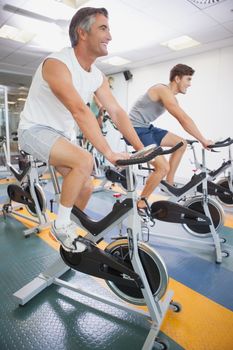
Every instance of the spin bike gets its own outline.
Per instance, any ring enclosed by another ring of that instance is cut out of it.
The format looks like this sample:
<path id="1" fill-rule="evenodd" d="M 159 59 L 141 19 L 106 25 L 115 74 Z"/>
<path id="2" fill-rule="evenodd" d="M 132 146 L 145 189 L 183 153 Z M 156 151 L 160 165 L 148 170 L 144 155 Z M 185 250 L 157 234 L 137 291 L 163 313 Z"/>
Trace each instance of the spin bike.
<path id="1" fill-rule="evenodd" d="M 162 322 L 169 307 L 175 312 L 180 311 L 181 306 L 172 300 L 173 291 L 167 291 L 168 275 L 164 261 L 156 251 L 142 240 L 141 221 L 137 211 L 137 204 L 136 185 L 133 175 L 133 164 L 139 164 L 143 162 L 148 162 L 155 157 L 164 153 L 163 149 L 152 145 L 134 154 L 130 159 L 117 161 L 117 165 L 126 167 L 127 196 L 122 202 L 118 201 L 113 205 L 112 211 L 99 221 L 93 220 L 82 211 L 74 206 L 72 210 L 72 219 L 88 232 L 83 238 L 78 235 L 77 239 L 86 245 L 87 249 L 81 253 L 66 252 L 61 245 L 59 259 L 52 266 L 14 294 L 14 298 L 20 305 L 24 305 L 36 295 L 53 283 L 97 300 L 125 310 L 140 314 L 151 318 L 150 330 L 143 346 L 142 350 L 149 350 L 155 347 L 159 349 L 168 349 L 166 343 L 157 337 Z M 104 297 L 88 293 L 81 288 L 73 285 L 59 278 L 69 268 L 103 279 L 114 293 L 123 300 L 129 303 L 137 305 L 146 305 L 148 309 L 148 314 L 141 310 L 135 310 L 132 306 L 114 301 Z M 96 245 L 103 240 L 106 233 L 116 226 L 120 225 L 127 218 L 127 237 L 118 237 L 103 250 Z M 123 177 L 117 170 L 108 169 L 108 177 L 110 181 L 117 181 Z M 191 217 L 193 211 L 187 209 Z"/>
<path id="2" fill-rule="evenodd" d="M 20 305 L 24 305 L 41 291 L 53 283 L 60 286 L 64 286 L 83 295 L 95 298 L 99 301 L 127 310 L 145 315 L 145 313 L 128 306 L 117 303 L 103 297 L 88 293 L 81 288 L 66 282 L 58 278 L 70 268 L 105 280 L 112 291 L 123 300 L 129 303 L 137 305 L 147 305 L 150 317 L 152 321 L 149 333 L 143 346 L 143 350 L 151 349 L 155 346 L 160 349 L 168 349 L 166 343 L 157 338 L 161 324 L 169 307 L 176 312 L 180 311 L 180 304 L 172 301 L 173 291 L 167 291 L 168 276 L 165 264 L 157 252 L 143 241 L 141 222 L 137 209 L 136 181 L 132 169 L 132 165 L 147 162 L 159 155 L 171 153 L 183 145 L 181 143 L 171 149 L 165 151 L 160 147 L 150 146 L 135 154 L 128 160 L 121 160 L 116 163 L 120 166 L 127 166 L 124 174 L 108 167 L 106 171 L 106 177 L 112 182 L 124 183 L 127 190 L 127 196 L 122 202 L 118 201 L 114 204 L 112 211 L 99 221 L 93 220 L 75 206 L 72 210 L 72 219 L 88 232 L 86 236 L 76 238 L 87 245 L 87 250 L 82 253 L 75 253 L 67 252 L 61 246 L 60 251 L 61 257 L 46 271 L 42 273 L 27 285 L 15 293 L 14 296 Z M 120 226 L 125 219 L 128 220 L 126 232 L 126 237 L 119 236 L 103 250 L 99 249 L 97 244 L 102 241 L 106 233 L 116 226 Z M 171 203 L 176 210 L 180 209 L 180 220 L 183 220 L 184 213 L 188 216 L 187 220 L 195 224 L 206 224 L 210 222 L 206 216 L 189 209 L 182 207 L 175 203 Z M 164 201 L 159 201 L 158 206 L 163 205 Z"/>
<path id="3" fill-rule="evenodd" d="M 3 215 L 17 216 L 37 224 L 35 227 L 24 230 L 24 236 L 29 237 L 33 233 L 38 233 L 42 230 L 50 225 L 50 223 L 46 212 L 47 206 L 45 194 L 40 184 L 38 172 L 40 168 L 45 168 L 46 164 L 42 162 L 34 160 L 32 156 L 20 150 L 19 163 L 19 170 L 10 163 L 6 161 L 6 166 L 10 173 L 16 178 L 16 184 L 9 184 L 7 188 L 7 193 L 10 200 L 2 206 L 2 211 Z M 22 205 L 17 206 L 13 206 L 12 202 L 23 204 L 30 215 L 21 214 Z M 2 145 L 5 156 L 7 160 L 6 154 L 7 154 L 6 150 L 5 137 L 2 141 Z"/>
<path id="4" fill-rule="evenodd" d="M 218 168 L 214 170 L 207 169 L 208 175 L 208 193 L 216 198 L 219 202 L 225 206 L 229 207 L 233 207 L 233 166 L 232 153 L 231 146 L 233 141 L 230 137 L 226 139 L 215 143 L 214 148 L 219 148 L 228 147 L 228 160 L 223 160 L 222 164 Z M 194 164 L 196 169 L 202 170 L 203 164 L 198 161 L 194 144 L 199 141 L 193 140 L 187 140 L 188 144 L 193 153 Z M 202 188 L 198 186 L 198 191 L 202 192 Z M 223 173 L 223 177 L 217 178 Z"/>
<path id="5" fill-rule="evenodd" d="M 208 176 L 205 164 L 205 150 L 203 147 L 202 152 L 202 171 L 198 174 L 194 174 L 190 181 L 182 187 L 178 188 L 170 185 L 166 181 L 162 180 L 160 186 L 169 194 L 169 201 L 181 203 L 185 207 L 205 215 L 209 218 L 210 222 L 208 224 L 198 225 L 194 225 L 191 223 L 183 223 L 183 226 L 187 232 L 201 239 L 201 240 L 196 239 L 194 240 L 184 237 L 181 238 L 173 236 L 168 237 L 170 238 L 197 244 L 202 248 L 206 245 L 214 246 L 216 254 L 216 263 L 222 263 L 222 257 L 228 257 L 229 255 L 228 251 L 222 250 L 221 244 L 226 242 L 225 238 L 220 238 L 218 232 L 224 224 L 224 213 L 222 207 L 219 203 L 209 196 L 208 189 Z M 154 203 L 151 208 L 152 212 L 156 210 L 156 203 Z M 207 240 L 203 241 L 202 238 L 207 238 L 209 237 L 213 239 L 211 241 Z M 219 145 L 213 144 L 209 148 L 213 149 Z M 198 194 L 200 187 L 202 195 Z"/>

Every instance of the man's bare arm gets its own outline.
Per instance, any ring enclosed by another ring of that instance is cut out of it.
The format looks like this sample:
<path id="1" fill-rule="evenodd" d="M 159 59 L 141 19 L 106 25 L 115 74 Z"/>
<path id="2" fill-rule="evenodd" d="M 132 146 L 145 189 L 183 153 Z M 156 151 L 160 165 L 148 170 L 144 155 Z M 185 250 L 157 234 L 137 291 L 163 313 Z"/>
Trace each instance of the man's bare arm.
<path id="1" fill-rule="evenodd" d="M 73 85 L 71 76 L 70 72 L 65 64 L 58 60 L 54 59 L 47 59 L 44 64 L 42 73 L 45 81 L 47 82 L 55 96 L 59 99 L 70 112 L 77 123 L 79 127 L 83 133 L 98 151 L 102 153 L 110 162 L 114 162 L 113 158 L 114 155 L 105 138 L 104 138 L 94 115 L 86 105 L 80 96 L 77 92 Z"/>
<path id="2" fill-rule="evenodd" d="M 179 105 L 176 98 L 175 97 L 168 87 L 164 86 L 160 86 L 156 88 L 157 92 L 156 92 L 160 101 L 162 101 L 163 104 L 165 108 L 170 114 L 176 118 L 181 125 L 185 131 L 201 142 L 204 147 L 206 147 L 213 142 L 211 140 L 207 140 L 202 134 L 193 120 Z"/>
<path id="3" fill-rule="evenodd" d="M 134 129 L 130 120 L 127 114 L 123 109 L 118 103 L 112 93 L 107 80 L 104 76 L 104 81 L 102 85 L 96 92 L 98 98 L 110 116 L 112 120 L 118 129 L 122 134 L 134 148 L 135 150 L 139 150 L 144 147 Z"/>

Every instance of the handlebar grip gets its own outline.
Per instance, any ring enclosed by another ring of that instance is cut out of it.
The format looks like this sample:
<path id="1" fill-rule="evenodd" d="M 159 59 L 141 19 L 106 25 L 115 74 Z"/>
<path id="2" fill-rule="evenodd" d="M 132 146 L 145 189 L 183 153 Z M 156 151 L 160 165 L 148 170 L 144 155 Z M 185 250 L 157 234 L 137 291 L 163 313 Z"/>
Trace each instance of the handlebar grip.
<path id="1" fill-rule="evenodd" d="M 180 142 L 173 147 L 167 150 L 163 150 L 162 155 L 164 155 L 169 154 L 174 152 L 178 149 L 184 145 L 184 144 L 182 141 Z"/>
<path id="2" fill-rule="evenodd" d="M 154 147 L 151 145 L 146 147 L 142 150 L 137 152 L 129 159 L 121 159 L 116 161 L 116 165 L 125 165 L 123 166 L 129 165 L 140 164 L 148 162 L 153 159 L 157 156 L 161 155 L 168 154 L 175 152 L 178 149 L 183 146 L 184 142 L 179 143 L 173 147 L 167 150 L 163 150 L 163 148 L 159 146 L 159 147 L 154 146 Z M 148 148 L 149 148 L 152 147 L 152 150 L 149 150 L 150 153 L 148 153 Z"/>
<path id="3" fill-rule="evenodd" d="M 160 147 L 156 147 L 148 154 L 144 156 L 137 157 L 135 153 L 133 157 L 134 158 L 126 159 L 120 159 L 116 161 L 116 165 L 120 166 L 124 166 L 138 164 L 144 163 L 148 162 L 157 156 L 161 155 L 163 151 L 164 150 Z"/>
<path id="4" fill-rule="evenodd" d="M 211 145 L 208 146 L 209 149 L 218 148 L 230 146 L 233 142 L 233 139 L 229 138 L 228 137 L 228 141 L 224 143 L 216 142 L 215 144 Z"/>
<path id="5" fill-rule="evenodd" d="M 215 144 L 219 145 L 217 144 L 223 144 L 229 141 L 231 141 L 231 138 L 229 137 L 227 138 L 226 139 L 215 142 Z"/>

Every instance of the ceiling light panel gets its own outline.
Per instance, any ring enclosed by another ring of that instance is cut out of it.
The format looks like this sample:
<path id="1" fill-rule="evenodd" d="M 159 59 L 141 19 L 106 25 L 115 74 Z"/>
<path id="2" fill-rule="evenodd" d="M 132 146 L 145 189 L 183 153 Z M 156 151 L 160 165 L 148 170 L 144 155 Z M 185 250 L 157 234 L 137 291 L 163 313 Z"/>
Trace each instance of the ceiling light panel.
<path id="1" fill-rule="evenodd" d="M 68 35 L 68 31 L 64 30 L 55 23 L 51 22 L 50 23 L 32 18 L 22 16 L 14 15 L 9 22 L 12 26 L 12 27 L 16 28 L 24 34 L 27 40 L 22 41 L 21 38 L 22 34 L 19 38 L 21 41 L 26 43 L 31 46 L 35 46 L 40 47 L 40 49 L 46 52 L 58 51 L 59 50 L 66 46 L 70 46 L 69 36 Z M 13 40 L 17 40 L 12 37 L 7 37 Z"/>
<path id="2" fill-rule="evenodd" d="M 23 43 L 26 43 L 32 40 L 32 39 L 35 35 L 34 33 L 29 31 L 20 29 L 16 27 L 8 25 L 3 25 L 0 29 L 0 37 L 3 38 L 12 40 Z"/>
<path id="3" fill-rule="evenodd" d="M 28 17 L 35 18 L 41 20 L 46 20 L 50 19 L 55 20 L 70 20 L 75 12 L 75 9 L 69 6 L 67 6 L 63 3 L 52 0 L 30 0 L 20 6 L 19 5 L 15 6 L 7 4 L 3 7 L 4 10 L 12 13 Z"/>
<path id="4" fill-rule="evenodd" d="M 168 41 L 161 43 L 162 46 L 165 46 L 171 49 L 176 51 L 192 47 L 200 45 L 200 42 L 197 41 L 188 36 L 184 35 L 177 38 L 172 39 Z"/>
<path id="5" fill-rule="evenodd" d="M 130 63 L 130 61 L 121 57 L 117 56 L 113 56 L 115 57 L 111 57 L 107 59 L 100 61 L 103 63 L 109 64 L 115 66 L 119 66 L 124 65 L 128 63 Z"/>

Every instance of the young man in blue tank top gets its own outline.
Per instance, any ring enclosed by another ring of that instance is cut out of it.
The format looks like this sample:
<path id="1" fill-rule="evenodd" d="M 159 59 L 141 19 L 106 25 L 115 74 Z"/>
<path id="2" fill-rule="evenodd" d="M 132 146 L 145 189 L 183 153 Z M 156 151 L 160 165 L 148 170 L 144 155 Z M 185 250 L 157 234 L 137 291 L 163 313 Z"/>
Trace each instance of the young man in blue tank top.
<path id="1" fill-rule="evenodd" d="M 164 177 L 166 177 L 167 182 L 173 186 L 174 180 L 175 173 L 178 167 L 187 145 L 186 141 L 182 138 L 166 130 L 154 127 L 151 123 L 155 121 L 161 114 L 167 111 L 180 123 L 184 130 L 199 141 L 200 141 L 204 148 L 213 143 L 212 141 L 205 138 L 199 130 L 195 123 L 179 105 L 175 95 L 180 93 L 185 95 L 187 88 L 191 86 L 191 82 L 194 71 L 191 67 L 183 64 L 178 64 L 170 70 L 170 81 L 168 85 L 158 84 L 153 86 L 141 97 L 134 104 L 129 114 L 132 123 L 140 139 L 145 146 L 155 144 L 167 147 L 175 146 L 178 142 L 182 141 L 184 145 L 170 156 L 169 163 L 163 156 L 157 157 L 151 163 L 155 170 L 149 176 L 141 194 L 141 198 L 148 198 Z M 138 203 L 138 208 L 145 208 L 145 201 L 141 199 Z"/>
<path id="2" fill-rule="evenodd" d="M 60 241 L 65 250 L 76 252 L 83 252 L 87 247 L 77 240 L 77 227 L 70 219 L 71 210 L 74 204 L 81 209 L 84 209 L 92 192 L 92 186 L 90 177 L 93 167 L 92 155 L 72 142 L 75 137 L 75 124 L 76 122 L 83 133 L 97 150 L 101 153 L 113 164 L 120 158 L 128 158 L 129 154 L 113 152 L 103 135 L 94 115 L 86 104 L 94 93 L 113 120 L 122 134 L 126 137 L 136 150 L 144 148 L 135 131 L 126 113 L 116 101 L 110 89 L 106 78 L 93 63 L 97 57 L 108 55 L 107 47 L 111 37 L 108 21 L 108 14 L 106 8 L 95 8 L 87 7 L 79 10 L 73 17 L 70 24 L 69 32 L 72 47 L 64 49 L 47 57 L 37 70 L 34 76 L 21 118 L 18 132 L 20 148 L 36 157 L 54 166 L 63 177 L 63 181 L 57 218 L 52 225 L 51 231 L 55 238 Z"/>

